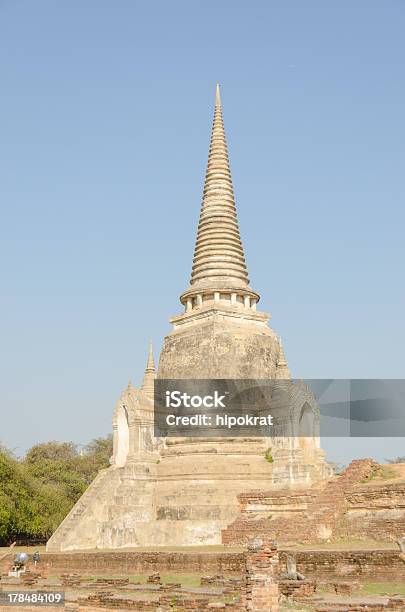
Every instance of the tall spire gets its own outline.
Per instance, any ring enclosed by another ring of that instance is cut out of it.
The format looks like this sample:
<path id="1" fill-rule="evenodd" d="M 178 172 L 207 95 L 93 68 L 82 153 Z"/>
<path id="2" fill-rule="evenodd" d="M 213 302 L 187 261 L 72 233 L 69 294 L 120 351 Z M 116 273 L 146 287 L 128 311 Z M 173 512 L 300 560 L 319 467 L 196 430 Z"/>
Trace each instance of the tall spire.
<path id="1" fill-rule="evenodd" d="M 148 359 L 141 388 L 141 390 L 148 394 L 153 394 L 154 388 L 154 381 L 156 377 L 156 372 L 154 360 L 153 355 L 153 351 L 152 342 L 150 342 L 149 347 Z"/>
<path id="2" fill-rule="evenodd" d="M 218 84 L 216 90 L 214 115 L 211 138 L 202 202 L 189 289 L 182 295 L 181 299 L 184 303 L 187 296 L 203 291 L 227 291 L 244 290 L 258 299 L 258 295 L 253 293 L 250 287 L 243 247 L 240 236 L 230 168 L 222 114 L 220 91 Z"/>

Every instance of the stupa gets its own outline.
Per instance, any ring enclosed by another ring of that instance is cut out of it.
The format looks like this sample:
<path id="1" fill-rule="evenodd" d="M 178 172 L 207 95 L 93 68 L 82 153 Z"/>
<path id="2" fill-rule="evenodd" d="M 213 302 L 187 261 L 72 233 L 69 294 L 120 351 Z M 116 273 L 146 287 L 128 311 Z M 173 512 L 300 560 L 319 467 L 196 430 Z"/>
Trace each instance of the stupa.
<path id="1" fill-rule="evenodd" d="M 154 379 L 278 379 L 289 381 L 291 376 L 279 336 L 268 326 L 269 314 L 258 310 L 259 294 L 251 288 L 239 228 L 223 121 L 219 86 L 217 85 L 212 133 L 190 283 L 180 298 L 185 311 L 171 319 L 173 328 L 164 340 L 157 373 L 151 347 L 142 384 L 138 390 L 130 383 L 116 403 L 113 420 L 114 449 L 110 467 L 101 471 L 50 539 L 47 546 L 48 552 L 80 549 L 161 546 L 178 546 L 220 544 L 222 531 L 235 519 L 239 508 L 236 496 L 241 492 L 260 489 L 306 487 L 330 477 L 330 469 L 319 443 L 319 410 L 312 393 L 304 383 L 294 383 L 286 416 L 291 436 L 268 438 L 254 437 L 158 438 L 154 436 Z"/>

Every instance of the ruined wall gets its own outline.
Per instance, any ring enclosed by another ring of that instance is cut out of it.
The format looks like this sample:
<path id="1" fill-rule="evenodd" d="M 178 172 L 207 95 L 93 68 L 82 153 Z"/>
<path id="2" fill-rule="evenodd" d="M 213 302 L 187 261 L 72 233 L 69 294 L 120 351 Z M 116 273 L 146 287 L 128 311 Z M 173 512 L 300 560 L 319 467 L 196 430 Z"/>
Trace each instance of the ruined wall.
<path id="1" fill-rule="evenodd" d="M 367 484 L 363 483 L 379 473 L 380 466 L 370 459 L 353 461 L 340 476 L 332 478 L 325 486 L 312 487 L 306 490 L 288 491 L 251 491 L 239 495 L 240 513 L 236 520 L 222 532 L 222 543 L 227 544 L 246 544 L 252 537 L 259 536 L 273 537 L 284 542 L 312 542 L 338 538 L 359 539 L 363 538 L 390 541 L 405 533 L 405 482 L 395 483 L 386 483 L 372 480 Z"/>
<path id="2" fill-rule="evenodd" d="M 168 552 L 96 552 L 92 553 L 79 552 L 75 553 L 45 553 L 41 555 L 41 570 L 51 573 L 78 573 L 84 575 L 105 575 L 150 574 L 157 572 L 180 573 L 208 573 L 241 574 L 244 570 L 244 552 L 230 552 L 194 553 Z M 10 558 L 0 562 L 0 568 L 2 572 L 8 570 L 10 565 Z"/>
<path id="3" fill-rule="evenodd" d="M 405 532 L 405 482 L 396 484 L 395 483 L 360 486 L 353 490 L 345 493 L 347 508 L 345 513 L 337 526 L 337 534 L 342 537 L 372 537 L 379 540 L 390 540 L 402 536 Z"/>
<path id="4" fill-rule="evenodd" d="M 245 610 L 255 612 L 279 612 L 279 589 L 278 585 L 279 565 L 279 557 L 277 547 L 275 543 L 271 541 L 253 540 L 250 544 L 246 556 L 245 583 L 245 588 L 242 592 L 242 604 L 244 599 Z"/>
<path id="5" fill-rule="evenodd" d="M 294 555 L 297 561 L 297 569 L 308 578 L 320 580 L 354 578 L 361 580 L 375 582 L 382 581 L 400 581 L 405 580 L 405 563 L 400 557 L 399 551 L 391 550 L 359 550 L 353 551 L 337 550 L 316 550 L 312 551 L 294 551 Z M 286 552 L 280 552 L 280 562 L 282 567 L 286 568 Z"/>
<path id="6" fill-rule="evenodd" d="M 246 553 L 242 552 L 198 552 L 194 553 L 184 552 L 145 552 L 45 553 L 41 555 L 41 562 L 37 569 L 43 573 L 55 574 L 70 573 L 85 575 L 125 575 L 161 573 L 193 573 L 203 575 L 221 574 L 241 577 L 245 573 Z M 367 581 L 398 581 L 405 580 L 405 563 L 396 550 L 358 550 L 354 551 L 340 550 L 288 550 L 279 549 L 280 572 L 286 572 L 286 556 L 291 553 L 296 557 L 298 570 L 308 578 L 320 580 L 354 578 Z M 0 571 L 4 573 L 9 570 L 12 556 L 0 562 Z"/>

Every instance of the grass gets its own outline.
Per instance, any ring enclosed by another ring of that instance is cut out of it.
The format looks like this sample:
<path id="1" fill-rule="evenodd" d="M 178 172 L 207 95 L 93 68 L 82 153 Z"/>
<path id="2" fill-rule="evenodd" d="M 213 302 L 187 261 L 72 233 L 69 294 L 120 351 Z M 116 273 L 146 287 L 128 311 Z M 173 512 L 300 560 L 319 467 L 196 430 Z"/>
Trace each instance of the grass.
<path id="1" fill-rule="evenodd" d="M 360 481 L 364 484 L 371 482 L 391 480 L 400 478 L 400 474 L 396 468 L 390 465 L 380 465 L 371 475 L 370 477 Z"/>
<path id="2" fill-rule="evenodd" d="M 405 584 L 398 582 L 389 582 L 385 583 L 364 583 L 361 588 L 361 594 L 376 595 L 405 595 Z"/>
<path id="3" fill-rule="evenodd" d="M 280 612 L 286 611 L 303 612 L 313 612 L 313 608 L 310 608 L 301 604 L 292 602 L 284 602 L 280 604 Z"/>
<path id="4" fill-rule="evenodd" d="M 193 574 L 163 574 L 161 576 L 162 582 L 166 584 L 167 582 L 176 583 L 180 583 L 184 587 L 200 587 L 200 582 L 201 576 Z"/>

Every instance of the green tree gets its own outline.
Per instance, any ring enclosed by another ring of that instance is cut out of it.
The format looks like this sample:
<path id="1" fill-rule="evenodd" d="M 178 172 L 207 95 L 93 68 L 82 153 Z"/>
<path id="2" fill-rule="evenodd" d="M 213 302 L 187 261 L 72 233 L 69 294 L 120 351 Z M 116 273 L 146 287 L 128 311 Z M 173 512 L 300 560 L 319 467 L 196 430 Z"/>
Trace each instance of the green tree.
<path id="1" fill-rule="evenodd" d="M 34 464 L 42 460 L 57 461 L 62 461 L 67 462 L 71 461 L 78 456 L 77 446 L 72 442 L 65 442 L 49 441 L 51 442 L 37 444 L 30 448 L 25 455 L 25 463 Z"/>
<path id="2" fill-rule="evenodd" d="M 79 454 L 77 445 L 71 442 L 49 442 L 35 445 L 28 450 L 25 457 L 19 461 L 9 450 L 0 447 L 0 543 L 7 543 L 16 539 L 39 538 L 47 540 L 100 470 L 109 466 L 109 459 L 112 453 L 112 436 L 92 440 Z"/>
<path id="3" fill-rule="evenodd" d="M 24 464 L 29 475 L 38 481 L 43 485 L 53 486 L 59 493 L 62 497 L 66 497 L 72 503 L 76 502 L 85 489 L 87 484 L 82 477 L 78 468 L 77 461 L 79 457 L 76 444 L 69 442 L 61 442 L 51 441 L 51 442 L 34 445 L 26 454 Z"/>
<path id="4" fill-rule="evenodd" d="M 14 458 L 11 454 L 3 449 L 0 453 L 0 538 L 3 542 L 19 538 L 47 538 L 61 521 L 71 505 L 55 487 L 46 486 L 29 474 L 23 463 Z"/>
<path id="5" fill-rule="evenodd" d="M 104 438 L 96 438 L 86 445 L 83 452 L 76 461 L 77 469 L 84 481 L 87 485 L 91 483 L 99 471 L 109 466 L 109 461 L 113 451 L 113 447 L 112 436 L 110 435 Z"/>

